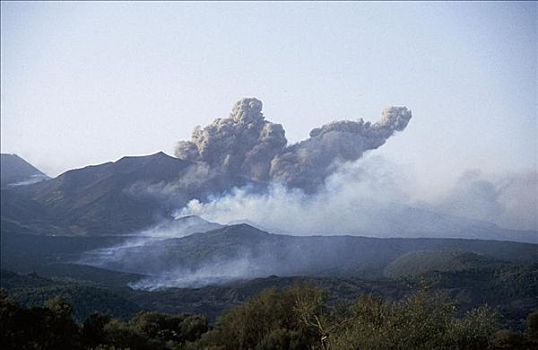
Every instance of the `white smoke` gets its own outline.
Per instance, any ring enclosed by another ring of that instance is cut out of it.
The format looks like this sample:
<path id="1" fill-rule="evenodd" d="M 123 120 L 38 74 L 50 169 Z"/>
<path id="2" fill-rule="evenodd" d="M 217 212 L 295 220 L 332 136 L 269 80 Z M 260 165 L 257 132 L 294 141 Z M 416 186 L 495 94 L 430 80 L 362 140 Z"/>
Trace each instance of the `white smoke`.
<path id="1" fill-rule="evenodd" d="M 13 183 L 8 184 L 7 186 L 11 187 L 24 186 L 29 185 L 48 180 L 51 179 L 47 176 L 42 174 L 37 174 L 33 175 L 29 178 L 25 180 Z"/>
<path id="2" fill-rule="evenodd" d="M 258 277 L 252 266 L 252 261 L 246 256 L 238 259 L 222 261 L 221 262 L 209 263 L 194 271 L 189 270 L 178 267 L 177 269 L 143 279 L 129 284 L 129 288 L 152 291 L 168 288 L 200 288 L 208 285 L 224 283 L 236 280 Z"/>
<path id="3" fill-rule="evenodd" d="M 508 174 L 497 176 L 484 174 L 479 170 L 470 170 L 462 174 L 448 194 L 434 201 L 431 205 L 435 210 L 454 215 L 493 223 L 502 227 L 524 230 L 538 230 L 538 172 L 531 172 L 515 174 Z"/>
<path id="4" fill-rule="evenodd" d="M 161 255 L 158 250 L 161 242 L 171 239 L 176 239 L 188 236 L 192 234 L 205 232 L 221 228 L 222 226 L 218 224 L 206 221 L 196 216 L 185 216 L 183 217 L 178 217 L 172 220 L 165 220 L 149 228 L 124 236 L 127 238 L 122 243 L 112 246 L 89 251 L 84 253 L 76 263 L 96 267 L 135 273 L 142 271 L 138 265 L 142 259 L 133 259 L 133 252 L 146 252 L 144 259 L 150 258 L 151 262 L 156 266 L 160 265 L 159 258 Z M 146 266 L 148 271 L 151 270 L 152 266 Z"/>
<path id="5" fill-rule="evenodd" d="M 538 173 L 520 174 L 501 177 L 494 181 L 485 180 L 483 176 L 472 172 L 465 173 L 448 194 L 426 201 L 413 195 L 415 185 L 412 174 L 405 173 L 399 167 L 376 156 L 368 156 L 355 162 L 340 164 L 321 190 L 313 194 L 306 193 L 299 189 L 291 189 L 274 183 L 266 193 L 252 193 L 246 188 L 236 188 L 229 194 L 205 203 L 194 199 L 177 212 L 182 215 L 198 215 L 208 220 L 225 224 L 233 222 L 251 222 L 272 232 L 303 235 L 328 234 L 345 234 L 381 237 L 438 237 L 493 238 L 493 232 L 491 237 L 477 237 L 465 229 L 474 225 L 483 226 L 490 223 L 506 228 L 538 230 L 537 222 L 538 214 L 537 205 Z"/>
<path id="6" fill-rule="evenodd" d="M 190 201 L 187 206 L 178 212 L 182 215 L 198 215 L 208 220 L 226 224 L 232 222 L 248 221 L 277 233 L 288 233 L 304 235 L 321 234 L 352 234 L 376 232 L 378 236 L 390 235 L 393 228 L 391 223 L 382 218 L 388 210 L 409 203 L 409 198 L 402 185 L 404 179 L 399 178 L 393 166 L 375 157 L 368 157 L 355 163 L 345 163 L 339 166 L 337 171 L 327 179 L 325 187 L 316 193 L 308 194 L 300 189 L 290 189 L 280 184 L 272 184 L 266 193 L 252 193 L 246 188 L 236 188 L 230 194 L 206 203 L 195 200 Z"/>

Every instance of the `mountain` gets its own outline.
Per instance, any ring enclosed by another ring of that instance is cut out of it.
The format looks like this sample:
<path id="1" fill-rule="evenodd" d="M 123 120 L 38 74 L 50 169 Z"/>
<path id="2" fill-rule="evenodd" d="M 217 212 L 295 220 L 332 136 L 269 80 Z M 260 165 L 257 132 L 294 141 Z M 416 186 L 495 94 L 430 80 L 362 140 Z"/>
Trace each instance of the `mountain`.
<path id="1" fill-rule="evenodd" d="M 49 179 L 45 174 L 23 159 L 15 154 L 0 154 L 0 175 L 1 181 L 0 186 L 3 187 L 7 186 L 26 185 Z"/>
<path id="2" fill-rule="evenodd" d="M 149 156 L 124 157 L 117 161 L 68 171 L 49 181 L 22 187 L 3 188 L 2 193 L 2 231 L 70 235 L 100 235 L 129 233 L 149 227 L 164 217 L 169 217 L 173 211 L 193 199 L 204 200 L 208 195 L 222 193 L 234 185 L 238 186 L 246 183 L 246 179 L 217 174 L 196 183 L 191 181 L 187 186 L 181 182 L 188 176 L 196 176 L 195 172 L 200 166 L 196 163 L 175 158 L 160 152 Z"/>

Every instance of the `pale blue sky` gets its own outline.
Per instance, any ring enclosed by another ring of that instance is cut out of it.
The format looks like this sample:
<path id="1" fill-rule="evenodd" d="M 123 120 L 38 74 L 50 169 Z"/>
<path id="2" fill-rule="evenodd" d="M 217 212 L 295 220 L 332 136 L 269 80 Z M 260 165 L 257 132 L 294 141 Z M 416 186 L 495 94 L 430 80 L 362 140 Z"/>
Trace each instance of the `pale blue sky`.
<path id="1" fill-rule="evenodd" d="M 304 3 L 175 3 L 105 3 L 43 3 L 1 2 L 1 152 L 18 153 L 52 176 L 71 168 L 118 159 L 124 155 L 147 154 L 162 150 L 172 155 L 176 141 L 188 138 L 194 126 L 227 116 L 234 102 L 242 97 L 256 96 L 263 101 L 266 118 L 284 124 L 289 141 L 304 139 L 312 128 L 336 119 L 355 119 L 362 116 L 375 122 L 386 105 L 407 105 L 415 115 L 407 129 L 375 152 L 414 170 L 423 182 L 448 181 L 471 167 L 491 172 L 536 170 L 537 140 L 537 3 Z"/>

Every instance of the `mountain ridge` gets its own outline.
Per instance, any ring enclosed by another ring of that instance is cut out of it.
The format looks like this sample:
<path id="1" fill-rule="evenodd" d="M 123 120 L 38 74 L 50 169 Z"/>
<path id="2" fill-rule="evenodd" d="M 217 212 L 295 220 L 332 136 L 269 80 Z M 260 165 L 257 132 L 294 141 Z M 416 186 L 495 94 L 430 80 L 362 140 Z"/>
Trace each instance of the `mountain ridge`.
<path id="1" fill-rule="evenodd" d="M 115 162 L 110 162 L 67 171 L 53 179 L 21 188 L 6 188 L 2 190 L 2 222 L 38 233 L 53 234 L 90 235 L 131 233 L 155 224 L 159 219 L 170 215 L 179 206 L 194 198 L 203 200 L 211 193 L 217 193 L 227 190 L 230 184 L 243 185 L 247 180 L 240 178 L 229 178 L 217 175 L 198 185 L 185 188 L 181 187 L 181 177 L 199 165 L 195 163 L 168 156 L 161 151 L 152 155 L 123 157 Z M 174 191 L 174 185 L 179 187 Z"/>

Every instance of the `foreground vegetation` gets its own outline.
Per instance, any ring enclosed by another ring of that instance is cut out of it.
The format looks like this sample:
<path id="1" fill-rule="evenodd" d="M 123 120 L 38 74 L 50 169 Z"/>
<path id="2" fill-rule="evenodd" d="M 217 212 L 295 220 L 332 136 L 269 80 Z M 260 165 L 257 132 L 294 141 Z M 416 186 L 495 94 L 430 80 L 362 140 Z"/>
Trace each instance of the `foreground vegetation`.
<path id="1" fill-rule="evenodd" d="M 123 321 L 98 313 L 92 315 L 81 323 L 74 321 L 72 307 L 60 298 L 52 298 L 42 307 L 23 308 L 17 305 L 3 290 L 0 294 L 0 312 L 1 344 L 8 349 L 207 349 L 215 350 L 262 349 L 479 349 L 532 349 L 538 347 L 538 310 L 528 315 L 526 331 L 520 332 L 499 329 L 496 313 L 487 307 L 476 308 L 457 318 L 456 306 L 445 297 L 423 290 L 399 301 L 390 302 L 378 297 L 364 295 L 353 303 L 328 306 L 325 291 L 312 285 L 296 285 L 284 290 L 268 289 L 251 298 L 245 303 L 224 313 L 217 321 L 213 327 L 209 327 L 207 317 L 198 315 L 174 315 L 143 311 L 130 319 Z"/>

